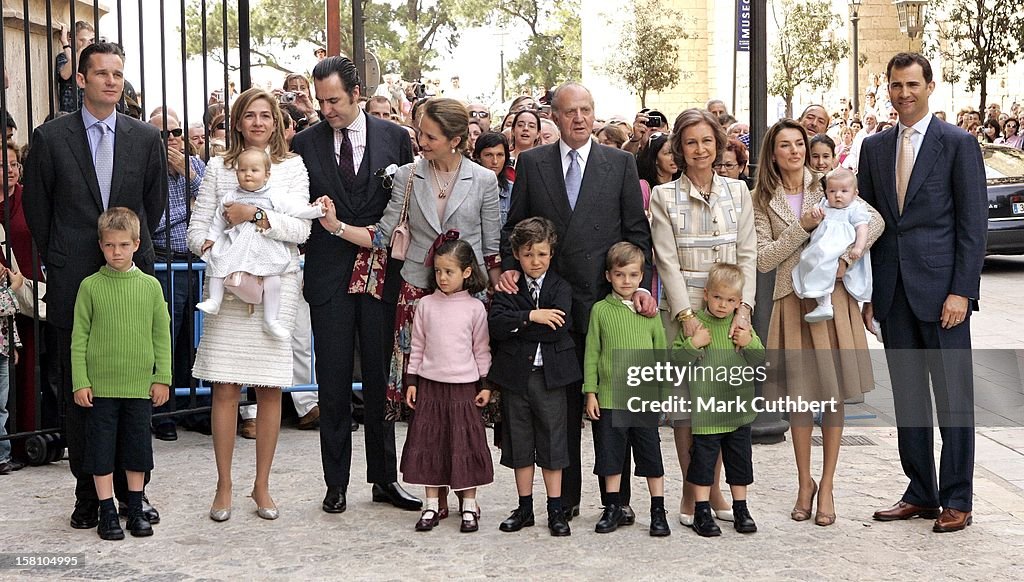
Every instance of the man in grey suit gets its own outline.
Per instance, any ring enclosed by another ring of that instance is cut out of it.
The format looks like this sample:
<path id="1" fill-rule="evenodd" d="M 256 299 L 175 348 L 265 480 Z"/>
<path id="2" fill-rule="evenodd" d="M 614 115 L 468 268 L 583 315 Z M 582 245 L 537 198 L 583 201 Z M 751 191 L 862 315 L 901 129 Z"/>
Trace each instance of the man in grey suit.
<path id="1" fill-rule="evenodd" d="M 79 530 L 97 527 L 98 502 L 91 475 L 83 474 L 81 467 L 88 410 L 75 405 L 72 399 L 70 352 L 74 305 L 81 280 L 97 271 L 105 262 L 98 243 L 97 219 L 107 208 L 124 207 L 133 210 L 148 227 L 141 230 L 141 244 L 133 259 L 137 267 L 152 275 L 155 264 L 151 233 L 158 225 L 167 201 L 165 148 L 157 128 L 114 111 L 123 91 L 123 52 L 113 43 L 97 43 L 84 48 L 78 65 L 77 82 L 84 92 L 83 109 L 44 124 L 35 130 L 24 170 L 24 203 L 26 218 L 46 269 L 47 283 L 46 303 L 49 327 L 48 344 L 65 406 L 65 435 L 68 446 L 71 469 L 77 480 L 75 509 L 71 517 L 71 526 Z M 124 471 L 115 471 L 115 493 L 122 505 L 128 500 Z M 159 523 L 159 514 L 147 503 L 143 504 L 151 523 Z"/>
<path id="2" fill-rule="evenodd" d="M 872 318 L 880 321 L 892 386 L 901 462 L 910 483 L 896 506 L 873 513 L 876 520 L 889 521 L 918 517 L 935 519 L 934 532 L 958 531 L 971 524 L 974 447 L 973 385 L 969 315 L 976 310 L 985 251 L 987 227 L 987 198 L 982 154 L 974 137 L 930 114 L 928 100 L 935 86 L 929 61 L 917 53 L 897 53 L 887 66 L 890 99 L 900 118 L 897 128 L 865 138 L 859 162 L 859 195 L 882 215 L 886 229 L 872 248 L 873 290 L 871 303 L 864 305 L 864 320 L 870 331 Z M 942 443 L 940 468 L 937 475 L 933 452 L 932 397 L 933 390 Z"/>
<path id="3" fill-rule="evenodd" d="M 497 290 L 516 294 L 519 274 L 508 238 L 517 223 L 529 217 L 540 216 L 551 220 L 556 226 L 559 244 L 554 253 L 552 268 L 572 286 L 572 334 L 581 368 L 591 308 L 608 294 L 612 288 L 605 278 L 605 257 L 611 245 L 623 241 L 631 242 L 643 250 L 646 260 L 644 285 L 650 287 L 652 242 L 634 157 L 627 152 L 598 144 L 591 139 L 594 121 L 594 102 L 589 90 L 577 83 L 564 83 L 553 92 L 551 115 L 561 133 L 560 141 L 524 152 L 518 159 L 508 219 L 503 228 L 501 252 L 504 272 Z M 583 400 L 580 384 L 567 388 L 567 430 L 570 464 L 563 474 L 562 504 L 569 519 L 579 513 L 581 482 L 580 446 Z M 651 317 L 657 314 L 657 302 L 647 290 L 640 290 L 632 297 L 638 312 Z M 628 479 L 623 479 L 621 505 L 628 509 Z M 632 523 L 632 510 L 627 510 L 625 523 Z M 628 455 L 624 474 L 630 475 Z M 603 497 L 602 505 L 616 504 Z"/>

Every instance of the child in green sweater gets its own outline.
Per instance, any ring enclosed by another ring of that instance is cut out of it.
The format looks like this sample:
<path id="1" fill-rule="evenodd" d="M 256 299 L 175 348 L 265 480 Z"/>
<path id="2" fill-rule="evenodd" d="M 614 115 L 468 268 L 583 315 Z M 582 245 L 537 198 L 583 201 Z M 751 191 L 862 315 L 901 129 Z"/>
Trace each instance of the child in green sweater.
<path id="1" fill-rule="evenodd" d="M 651 517 L 650 536 L 668 536 L 670 531 L 664 507 L 664 472 L 658 428 L 658 414 L 651 412 L 633 412 L 629 410 L 624 386 L 616 386 L 613 370 L 613 355 L 616 350 L 644 350 L 652 352 L 666 349 L 665 331 L 659 317 L 648 318 L 636 312 L 630 299 L 639 287 L 643 277 L 644 258 L 642 250 L 632 243 L 620 242 L 610 248 L 606 261 L 606 277 L 614 290 L 605 299 L 594 304 L 591 313 L 585 349 L 583 390 L 586 395 L 586 414 L 592 421 L 595 452 L 595 474 L 605 479 L 607 505 L 595 529 L 597 533 L 610 533 L 627 522 L 621 505 L 620 486 L 627 447 L 631 447 L 636 459 L 636 475 L 646 477 L 651 495 Z M 652 394 L 650 399 L 658 399 L 659 394 Z"/>
<path id="2" fill-rule="evenodd" d="M 106 263 L 97 273 L 83 280 L 75 304 L 71 352 L 72 376 L 75 404 L 90 409 L 87 421 L 87 444 L 84 455 L 83 471 L 92 475 L 100 503 L 99 536 L 107 541 L 125 539 L 113 498 L 113 473 L 116 457 L 123 461 L 129 489 L 127 526 L 133 536 L 150 536 L 153 530 L 142 509 L 145 472 L 154 468 L 150 425 L 153 405 L 163 405 L 168 399 L 171 376 L 170 323 L 169 312 L 158 280 L 136 268 L 131 258 L 140 246 L 140 220 L 130 209 L 116 207 L 103 212 L 98 221 L 99 241 Z"/>
<path id="3" fill-rule="evenodd" d="M 736 310 L 741 305 L 744 280 L 742 271 L 736 265 L 717 263 L 710 269 L 704 291 L 706 309 L 696 315 L 702 325 L 691 337 L 685 337 L 681 331 L 673 346 L 679 359 L 691 366 L 688 380 L 692 405 L 693 440 L 686 478 L 694 487 L 696 501 L 693 528 L 701 537 L 717 536 L 722 533 L 714 521 L 709 501 L 717 458 L 721 452 L 733 500 L 734 528 L 741 533 L 754 533 L 757 529 L 746 505 L 746 489 L 753 481 L 751 434 L 750 424 L 757 414 L 751 407 L 754 393 L 753 379 L 758 373 L 757 366 L 765 361 L 765 349 L 753 329 L 740 328 L 730 337 L 729 333 Z"/>

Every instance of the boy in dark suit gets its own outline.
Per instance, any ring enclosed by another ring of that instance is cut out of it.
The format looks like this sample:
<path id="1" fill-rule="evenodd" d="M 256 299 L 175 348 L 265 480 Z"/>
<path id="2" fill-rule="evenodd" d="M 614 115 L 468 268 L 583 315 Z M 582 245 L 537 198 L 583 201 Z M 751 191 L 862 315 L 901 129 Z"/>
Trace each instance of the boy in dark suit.
<path id="1" fill-rule="evenodd" d="M 571 532 L 561 500 L 562 470 L 569 465 L 567 439 L 565 387 L 581 380 L 582 376 L 575 353 L 575 345 L 570 335 L 571 323 L 572 290 L 568 283 L 549 268 L 557 238 L 554 223 L 544 218 L 535 217 L 523 220 L 515 226 L 510 237 L 511 246 L 525 276 L 519 278 L 517 294 L 496 293 L 489 315 L 493 360 L 488 380 L 501 387 L 502 435 L 501 464 L 514 469 L 520 505 L 500 526 L 501 531 L 513 532 L 534 524 L 532 489 L 535 463 L 541 467 L 547 492 L 548 526 L 552 536 L 569 536 Z"/>

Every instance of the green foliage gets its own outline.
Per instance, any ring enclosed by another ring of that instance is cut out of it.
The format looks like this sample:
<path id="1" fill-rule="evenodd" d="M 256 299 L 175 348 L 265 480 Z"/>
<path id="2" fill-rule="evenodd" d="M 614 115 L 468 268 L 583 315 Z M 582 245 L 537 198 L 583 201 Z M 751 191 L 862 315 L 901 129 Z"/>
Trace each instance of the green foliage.
<path id="1" fill-rule="evenodd" d="M 943 80 L 953 83 L 965 79 L 969 92 L 980 87 L 979 111 L 986 111 L 988 77 L 1012 61 L 1017 61 L 1024 46 L 1024 27 L 1020 26 L 1019 15 L 1024 12 L 1024 0 L 941 0 L 931 6 L 940 14 L 946 15 L 938 24 L 939 32 L 937 40 L 925 43 L 924 51 L 932 55 L 939 55 L 946 64 L 942 73 Z M 930 15 L 936 13 L 929 9 L 929 20 L 935 19 Z"/>
<path id="2" fill-rule="evenodd" d="M 646 107 L 646 100 L 649 92 L 661 91 L 675 86 L 680 80 L 688 75 L 681 72 L 678 63 L 679 50 L 675 42 L 689 37 L 684 28 L 684 15 L 680 12 L 663 5 L 662 0 L 639 0 L 633 5 L 634 14 L 620 30 L 623 41 L 619 46 L 619 50 L 606 61 L 604 69 L 609 75 L 621 81 L 636 92 L 640 99 L 642 107 Z"/>
<path id="3" fill-rule="evenodd" d="M 793 117 L 793 98 L 797 88 L 805 85 L 814 90 L 827 90 L 832 87 L 835 76 L 835 69 L 840 60 L 849 54 L 849 46 L 845 40 L 837 40 L 832 33 L 841 25 L 842 19 L 831 10 L 832 2 L 825 0 L 773 0 L 772 11 L 779 30 L 778 40 L 773 45 L 774 71 L 768 86 L 768 93 L 784 97 L 787 117 Z"/>

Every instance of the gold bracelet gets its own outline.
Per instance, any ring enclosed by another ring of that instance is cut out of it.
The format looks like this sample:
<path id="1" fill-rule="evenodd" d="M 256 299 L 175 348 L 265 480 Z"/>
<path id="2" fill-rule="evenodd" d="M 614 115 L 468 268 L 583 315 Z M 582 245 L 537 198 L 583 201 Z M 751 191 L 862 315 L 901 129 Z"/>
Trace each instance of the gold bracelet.
<path id="1" fill-rule="evenodd" d="M 681 323 L 693 318 L 695 315 L 691 308 L 688 308 L 681 311 L 676 317 L 677 321 Z"/>

